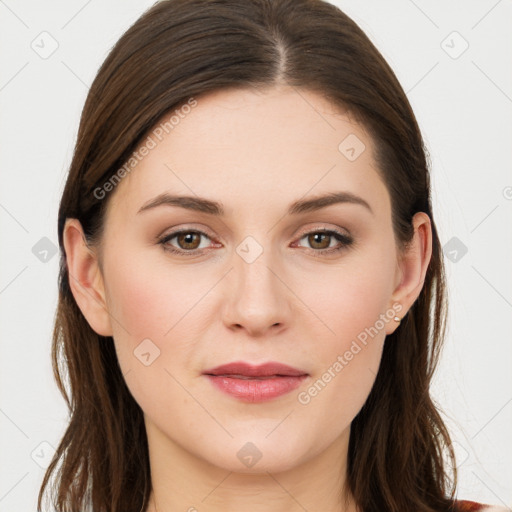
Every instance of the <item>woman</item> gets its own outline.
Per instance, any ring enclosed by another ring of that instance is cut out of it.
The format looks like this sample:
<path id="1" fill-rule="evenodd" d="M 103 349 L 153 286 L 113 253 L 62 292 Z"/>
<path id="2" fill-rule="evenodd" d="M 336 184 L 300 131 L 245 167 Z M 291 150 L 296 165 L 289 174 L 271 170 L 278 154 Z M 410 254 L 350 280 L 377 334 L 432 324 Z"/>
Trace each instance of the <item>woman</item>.
<path id="1" fill-rule="evenodd" d="M 57 480 L 52 498 L 54 509 L 132 512 L 203 511 L 454 511 L 499 509 L 455 500 L 456 470 L 449 434 L 428 393 L 444 334 L 446 307 L 443 261 L 431 205 L 429 173 L 422 138 L 409 103 L 393 72 L 359 27 L 336 7 L 319 0 L 171 0 L 155 4 L 120 39 L 98 72 L 83 110 L 76 148 L 59 209 L 60 277 L 52 359 L 58 384 L 70 407 L 71 421 L 41 486 L 38 508 L 53 475 Z"/>

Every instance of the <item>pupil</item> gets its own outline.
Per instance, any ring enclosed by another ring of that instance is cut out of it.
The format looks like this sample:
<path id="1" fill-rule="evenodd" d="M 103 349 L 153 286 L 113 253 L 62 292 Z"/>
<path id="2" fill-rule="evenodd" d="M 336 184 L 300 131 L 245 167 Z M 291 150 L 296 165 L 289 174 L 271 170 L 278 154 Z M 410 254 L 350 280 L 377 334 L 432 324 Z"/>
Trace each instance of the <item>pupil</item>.
<path id="1" fill-rule="evenodd" d="M 194 243 L 194 238 L 198 235 L 195 233 L 190 232 L 181 235 L 181 241 L 183 245 L 187 248 L 191 248 L 190 245 Z"/>
<path id="2" fill-rule="evenodd" d="M 313 235 L 313 240 L 314 240 L 313 244 L 322 244 L 322 237 L 326 237 L 330 236 L 324 233 L 316 233 L 314 234 Z"/>

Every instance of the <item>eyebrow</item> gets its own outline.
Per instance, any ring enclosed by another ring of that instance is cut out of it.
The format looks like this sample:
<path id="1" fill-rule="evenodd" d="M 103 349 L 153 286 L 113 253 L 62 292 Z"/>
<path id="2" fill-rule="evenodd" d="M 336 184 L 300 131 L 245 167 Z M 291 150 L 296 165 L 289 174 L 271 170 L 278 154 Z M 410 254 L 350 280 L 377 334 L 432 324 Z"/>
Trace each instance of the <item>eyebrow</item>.
<path id="1" fill-rule="evenodd" d="M 222 203 L 197 196 L 182 196 L 172 195 L 168 193 L 162 193 L 144 204 L 139 210 L 137 214 L 163 205 L 174 206 L 222 217 L 225 213 Z M 333 192 L 311 198 L 298 200 L 292 203 L 288 209 L 288 215 L 295 215 L 318 210 L 334 204 L 343 203 L 354 204 L 362 206 L 374 215 L 372 208 L 364 199 L 348 191 L 341 191 L 339 192 Z"/>

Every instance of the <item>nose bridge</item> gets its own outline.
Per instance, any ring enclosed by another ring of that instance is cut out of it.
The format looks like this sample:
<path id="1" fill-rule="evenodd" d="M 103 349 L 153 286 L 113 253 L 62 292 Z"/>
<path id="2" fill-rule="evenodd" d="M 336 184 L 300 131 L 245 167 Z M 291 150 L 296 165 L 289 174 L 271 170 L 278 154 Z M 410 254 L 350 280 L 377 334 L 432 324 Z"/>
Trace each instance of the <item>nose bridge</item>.
<path id="1" fill-rule="evenodd" d="M 252 236 L 248 236 L 237 246 L 234 267 L 235 274 L 237 281 L 236 285 L 238 294 L 240 300 L 250 299 L 255 300 L 265 299 L 265 303 L 269 303 L 275 298 L 275 294 L 280 292 L 276 288 L 276 278 L 274 274 L 271 270 L 275 265 L 272 248 L 267 243 L 265 247 Z"/>
<path id="2" fill-rule="evenodd" d="M 229 323 L 239 325 L 253 332 L 265 330 L 278 323 L 285 323 L 285 316 L 288 309 L 286 293 L 286 288 L 278 277 L 281 267 L 274 256 L 274 252 L 270 247 L 266 247 L 253 236 L 247 236 L 236 248 L 236 254 L 233 254 L 233 269 L 230 273 L 231 277 L 230 304 L 228 318 Z"/>

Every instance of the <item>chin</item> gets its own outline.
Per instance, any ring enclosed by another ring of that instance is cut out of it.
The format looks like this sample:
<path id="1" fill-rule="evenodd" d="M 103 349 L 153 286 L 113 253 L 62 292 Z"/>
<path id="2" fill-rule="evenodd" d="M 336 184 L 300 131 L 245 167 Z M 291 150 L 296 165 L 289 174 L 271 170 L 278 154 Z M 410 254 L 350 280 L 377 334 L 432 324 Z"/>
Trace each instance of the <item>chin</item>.
<path id="1" fill-rule="evenodd" d="M 209 457 L 209 461 L 219 467 L 232 472 L 245 474 L 276 473 L 287 471 L 299 465 L 307 456 L 311 454 L 311 450 L 307 450 L 303 443 L 295 442 L 291 436 L 277 436 L 273 439 L 264 438 L 268 433 L 258 436 L 253 435 L 237 436 L 233 439 L 223 448 L 221 453 L 212 454 L 213 460 Z"/>
<path id="2" fill-rule="evenodd" d="M 222 460 L 222 464 L 218 465 L 224 469 L 234 473 L 258 475 L 270 473 L 274 474 L 288 471 L 296 467 L 300 462 L 291 456 L 284 459 L 273 454 L 271 455 L 263 456 L 253 465 L 242 463 L 238 458 L 226 460 Z"/>

